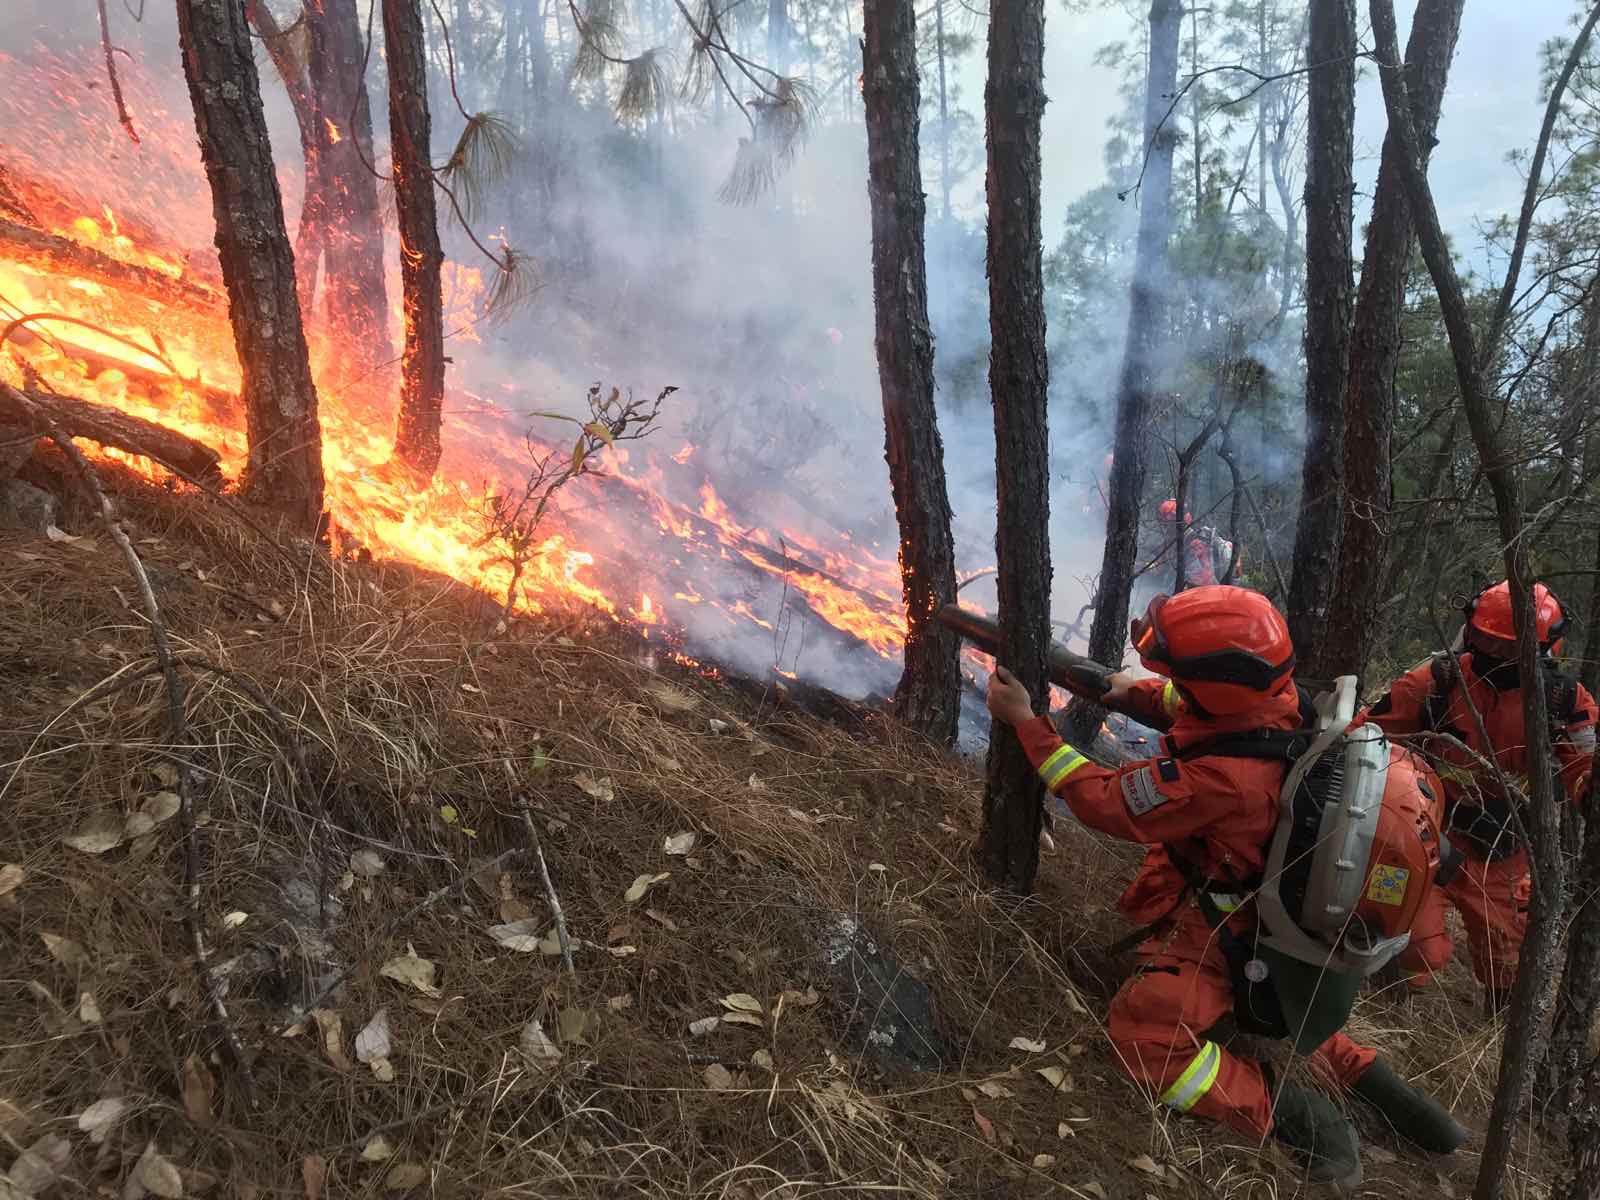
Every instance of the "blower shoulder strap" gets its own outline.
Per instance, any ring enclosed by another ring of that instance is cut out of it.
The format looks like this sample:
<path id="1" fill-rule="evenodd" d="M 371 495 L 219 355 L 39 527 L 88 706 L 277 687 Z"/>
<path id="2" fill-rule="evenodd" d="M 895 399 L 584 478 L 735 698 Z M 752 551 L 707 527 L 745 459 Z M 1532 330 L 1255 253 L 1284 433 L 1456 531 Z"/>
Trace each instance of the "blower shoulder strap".
<path id="1" fill-rule="evenodd" d="M 1173 757 L 1182 760 L 1203 757 L 1223 757 L 1253 759 L 1291 763 L 1305 753 L 1315 736 L 1313 730 L 1255 730 L 1227 734 L 1178 748 Z"/>

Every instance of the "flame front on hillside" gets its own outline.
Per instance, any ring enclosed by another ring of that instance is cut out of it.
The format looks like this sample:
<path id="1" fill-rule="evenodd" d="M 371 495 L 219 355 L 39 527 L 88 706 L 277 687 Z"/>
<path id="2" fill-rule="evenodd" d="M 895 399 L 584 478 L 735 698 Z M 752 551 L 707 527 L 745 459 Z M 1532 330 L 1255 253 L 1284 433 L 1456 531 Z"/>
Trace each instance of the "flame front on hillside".
<path id="1" fill-rule="evenodd" d="M 810 676 L 855 693 L 892 686 L 904 632 L 898 566 L 838 534 L 832 547 L 793 530 L 771 531 L 738 521 L 690 443 L 675 451 L 607 449 L 601 477 L 583 476 L 560 496 L 547 536 L 524 572 L 521 595 L 529 612 L 575 600 L 645 631 L 673 629 L 691 651 L 790 676 Z M 218 451 L 225 476 L 236 479 L 246 457 L 239 370 L 201 196 L 206 186 L 189 129 L 174 115 L 146 109 L 141 156 L 153 146 L 186 180 L 154 171 L 143 212 L 162 212 L 170 232 L 156 233 L 145 220 L 124 220 L 108 203 L 77 199 L 96 190 L 95 170 L 79 159 L 69 187 L 56 178 L 61 156 L 9 148 L 3 165 L 36 230 L 130 268 L 124 280 L 0 238 L 0 316 L 19 323 L 0 360 L 0 376 L 20 384 L 24 365 L 49 387 L 171 428 Z M 378 556 L 436 570 L 503 597 L 511 570 L 485 542 L 477 505 L 485 489 L 510 486 L 525 470 L 528 447 L 515 411 L 454 392 L 447 398 L 446 455 L 438 476 L 423 492 L 388 467 L 392 427 L 388 379 L 342 389 L 328 382 L 342 351 L 317 326 L 307 325 L 319 385 L 327 506 L 340 539 Z M 484 289 L 475 271 L 455 267 L 456 293 L 471 304 Z M 58 84 L 72 73 L 58 62 L 31 68 L 7 59 L 8 66 Z M 125 201 L 134 182 L 123 171 L 105 190 Z M 113 451 L 102 451 L 156 477 L 162 468 Z M 446 328 L 471 327 L 473 315 L 458 311 Z M 527 397 L 528 407 L 553 407 L 547 397 Z M 398 280 L 389 295 L 399 320 Z"/>

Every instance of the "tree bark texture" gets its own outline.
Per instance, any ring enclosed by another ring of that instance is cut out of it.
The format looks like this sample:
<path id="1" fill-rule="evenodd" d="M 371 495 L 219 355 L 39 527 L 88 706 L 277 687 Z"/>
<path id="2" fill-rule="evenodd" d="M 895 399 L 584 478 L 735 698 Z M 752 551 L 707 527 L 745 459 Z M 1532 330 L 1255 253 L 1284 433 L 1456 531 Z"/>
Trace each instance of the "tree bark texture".
<path id="1" fill-rule="evenodd" d="M 1401 68 L 1392 0 L 1370 0 L 1371 18 L 1389 125 L 1398 137 L 1400 163 L 1421 251 L 1435 286 L 1453 358 L 1463 408 L 1484 476 L 1493 496 L 1513 610 L 1519 671 L 1523 679 L 1538 679 L 1540 650 L 1533 615 L 1532 574 L 1518 464 L 1525 451 L 1513 422 L 1493 400 L 1490 371 L 1516 290 L 1550 139 L 1564 91 L 1600 16 L 1600 5 L 1593 8 L 1552 88 L 1540 137 L 1530 163 L 1522 213 L 1499 298 L 1480 346 L 1468 302 L 1443 232 L 1421 158 L 1420 143 L 1413 124 L 1405 71 Z M 1502 1192 L 1517 1119 L 1537 1055 L 1548 978 L 1556 964 L 1564 902 L 1564 878 L 1545 689 L 1524 686 L 1522 693 L 1529 801 L 1524 814 L 1530 833 L 1533 883 L 1528 920 L 1503 1043 L 1500 1070 L 1474 1190 L 1475 1200 L 1497 1200 Z"/>
<path id="2" fill-rule="evenodd" d="M 439 239 L 430 152 L 431 138 L 424 29 L 419 0 L 381 0 L 388 71 L 392 160 L 398 219 L 405 328 L 401 392 L 394 456 L 424 478 L 431 478 L 439 462 L 445 367 L 441 277 L 443 255 Z"/>
<path id="3" fill-rule="evenodd" d="M 1178 0 L 1153 0 L 1149 12 L 1150 55 L 1145 100 L 1145 134 L 1147 157 L 1138 191 L 1139 217 L 1124 355 L 1119 379 L 1113 460 L 1108 481 L 1106 535 L 1088 647 L 1089 658 L 1116 665 L 1122 661 L 1126 639 L 1129 598 L 1136 571 L 1150 408 L 1165 343 L 1171 278 L 1168 247 L 1172 226 L 1172 174 L 1178 131 L 1165 119 L 1176 85 L 1183 10 Z M 1071 731 L 1085 740 L 1105 718 L 1097 706 L 1079 704 Z"/>
<path id="4" fill-rule="evenodd" d="M 1573 889 L 1575 911 L 1569 928 L 1566 959 L 1555 1005 L 1555 1015 L 1545 1056 L 1545 1107 L 1557 1114 L 1568 1112 L 1581 1093 L 1587 1091 L 1584 1076 L 1594 1055 L 1591 1047 L 1596 1007 L 1600 1005 L 1600 822 L 1589 803 L 1584 824 L 1583 844 Z M 1594 1101 L 1600 1101 L 1600 1094 L 1593 1094 Z"/>
<path id="5" fill-rule="evenodd" d="M 312 379 L 296 287 L 294 261 L 260 98 L 259 82 L 242 0 L 176 0 L 180 46 L 216 220 L 216 239 L 242 378 L 241 397 L 246 413 L 248 460 L 242 480 L 243 494 L 279 509 L 306 531 L 316 530 L 322 513 L 323 479 L 317 393 Z"/>
<path id="6" fill-rule="evenodd" d="M 1048 519 L 1047 364 L 1042 274 L 1041 173 L 1041 121 L 1046 99 L 1043 88 L 1044 0 L 992 0 L 990 11 L 986 97 L 988 246 L 987 253 L 992 340 L 990 374 L 995 429 L 998 505 L 996 542 L 998 595 L 1002 650 L 998 658 L 1030 691 L 1037 711 L 1047 711 L 1049 690 L 1046 674 L 1051 576 Z M 991 731 L 979 851 L 990 879 L 1021 894 L 1030 890 L 1038 863 L 1043 787 L 1010 727 L 998 724 Z"/>
<path id="7" fill-rule="evenodd" d="M 1413 224 L 1397 157 L 1399 150 L 1392 132 L 1385 139 L 1370 219 L 1351 332 L 1348 382 L 1344 398 L 1345 438 L 1343 452 L 1345 497 L 1339 546 L 1337 582 L 1332 594 L 1321 656 L 1314 672 L 1328 678 L 1364 671 L 1376 631 L 1390 540 L 1393 535 L 1391 449 L 1395 414 L 1394 385 L 1401 349 L 1401 323 L 1413 238 Z M 1407 48 L 1407 83 L 1425 171 L 1433 143 L 1451 60 L 1456 46 L 1464 0 L 1418 0 Z"/>
<path id="8" fill-rule="evenodd" d="M 311 21 L 309 74 L 321 111 L 318 152 L 323 229 L 325 316 L 341 350 L 329 365 L 337 382 L 351 381 L 392 357 L 384 267 L 384 242 L 377 180 L 373 172 L 373 134 L 369 98 L 362 70 L 363 41 L 356 0 L 309 0 L 306 18 Z"/>
<path id="9" fill-rule="evenodd" d="M 864 32 L 864 100 L 868 146 L 876 341 L 885 425 L 886 453 L 900 533 L 899 557 L 907 618 L 904 669 L 892 702 L 897 717 L 941 745 L 954 742 L 959 718 L 959 638 L 934 618 L 940 606 L 955 601 L 954 551 L 942 445 L 934 401 L 934 345 L 928 318 L 924 239 L 925 207 L 919 153 L 920 98 L 913 0 L 866 0 Z"/>
<path id="10" fill-rule="evenodd" d="M 1305 191 L 1306 266 L 1305 395 L 1306 432 L 1300 508 L 1292 564 L 1286 616 L 1298 658 L 1309 672 L 1320 665 L 1330 600 L 1336 582 L 1344 491 L 1344 407 L 1350 357 L 1350 328 L 1353 294 L 1352 256 L 1354 95 L 1356 40 L 1354 0 L 1318 0 L 1309 12 L 1307 167 Z"/>
<path id="11" fill-rule="evenodd" d="M 1593 1059 L 1586 1066 L 1581 1089 L 1572 1098 L 1568 1114 L 1567 1136 L 1569 1149 L 1569 1161 L 1550 1190 L 1550 1200 L 1600 1200 L 1600 1059 Z"/>

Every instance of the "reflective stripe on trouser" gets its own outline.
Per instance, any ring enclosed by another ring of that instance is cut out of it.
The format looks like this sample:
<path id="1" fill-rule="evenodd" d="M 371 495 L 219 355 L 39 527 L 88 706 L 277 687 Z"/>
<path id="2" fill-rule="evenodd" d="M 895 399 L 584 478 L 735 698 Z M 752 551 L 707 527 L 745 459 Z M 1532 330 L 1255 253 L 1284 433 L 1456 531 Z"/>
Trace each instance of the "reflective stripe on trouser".
<path id="1" fill-rule="evenodd" d="M 1222 1052 L 1219 1046 L 1214 1042 L 1207 1041 L 1172 1085 L 1161 1094 L 1161 1102 L 1179 1112 L 1188 1112 L 1210 1089 L 1215 1082 L 1219 1072 Z"/>
<path id="2" fill-rule="evenodd" d="M 1090 761 L 1070 744 L 1063 744 L 1046 759 L 1038 768 L 1038 774 L 1048 788 L 1052 790 L 1076 770 Z"/>
<path id="3" fill-rule="evenodd" d="M 1527 923 L 1527 907 L 1530 893 L 1529 858 L 1524 848 L 1505 858 L 1491 863 L 1468 855 L 1454 879 L 1442 889 L 1433 889 L 1413 922 L 1411 941 L 1399 957 L 1401 967 L 1422 976 L 1416 983 L 1425 983 L 1428 975 L 1439 972 L 1453 957 L 1453 946 L 1445 921 L 1447 904 L 1458 909 L 1468 940 L 1475 974 L 1482 987 L 1508 989 L 1514 980 Z"/>
<path id="4" fill-rule="evenodd" d="M 1196 908 L 1188 908 L 1168 936 L 1140 951 L 1141 969 L 1123 984 L 1111 1004 L 1107 1029 L 1121 1067 L 1156 1098 L 1178 1110 L 1220 1122 L 1244 1134 L 1262 1139 L 1271 1131 L 1272 1100 L 1259 1065 L 1216 1045 L 1214 1066 L 1209 1053 L 1213 1045 L 1204 1035 L 1233 1011 L 1232 986 L 1219 942 Z M 1318 1071 L 1349 1085 L 1371 1062 L 1373 1053 L 1337 1033 L 1313 1055 Z"/>

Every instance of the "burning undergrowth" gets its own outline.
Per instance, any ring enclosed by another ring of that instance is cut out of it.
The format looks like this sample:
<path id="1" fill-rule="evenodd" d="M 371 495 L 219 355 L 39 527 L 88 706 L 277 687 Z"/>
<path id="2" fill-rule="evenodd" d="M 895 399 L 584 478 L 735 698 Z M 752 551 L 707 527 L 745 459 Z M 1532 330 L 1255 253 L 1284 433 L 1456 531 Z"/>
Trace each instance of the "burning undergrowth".
<path id="1" fill-rule="evenodd" d="M 57 1178 L 74 1191 L 315 1197 L 362 1193 L 753 1197 L 821 1194 L 1159 1196 L 1284 1194 L 1274 1159 L 1192 1123 L 1164 1121 L 1117 1070 L 1097 1018 L 1125 967 L 1100 949 L 1123 931 L 1107 911 L 1132 857 L 1073 828 L 1057 827 L 1070 872 L 1047 860 L 1035 899 L 1008 903 L 982 889 L 968 860 L 979 782 L 973 770 L 874 721 L 845 731 L 660 658 L 648 640 L 582 605 L 555 605 L 511 635 L 483 640 L 491 605 L 448 577 L 392 563 L 316 565 L 256 535 L 209 501 L 164 493 L 125 472 L 117 483 L 128 527 L 161 595 L 191 694 L 202 922 L 249 1069 L 247 1084 L 200 992 L 181 922 L 183 857 L 170 812 L 171 744 L 159 682 L 145 676 L 149 639 L 105 535 L 68 510 L 73 542 L 0 535 L 0 670 L 10 694 L 0 786 L 11 835 L 0 868 L 0 934 L 12 949 L 0 1011 L 0 1138 L 29 1158 L 38 1196 Z M 1398 1055 L 1443 1085 L 1472 1077 L 1460 1047 L 1416 1034 Z M 573 975 L 564 969 L 518 799 L 524 797 L 575 947 Z M 1426 1167 L 1388 1152 L 1373 1174 L 1412 1179 Z"/>

